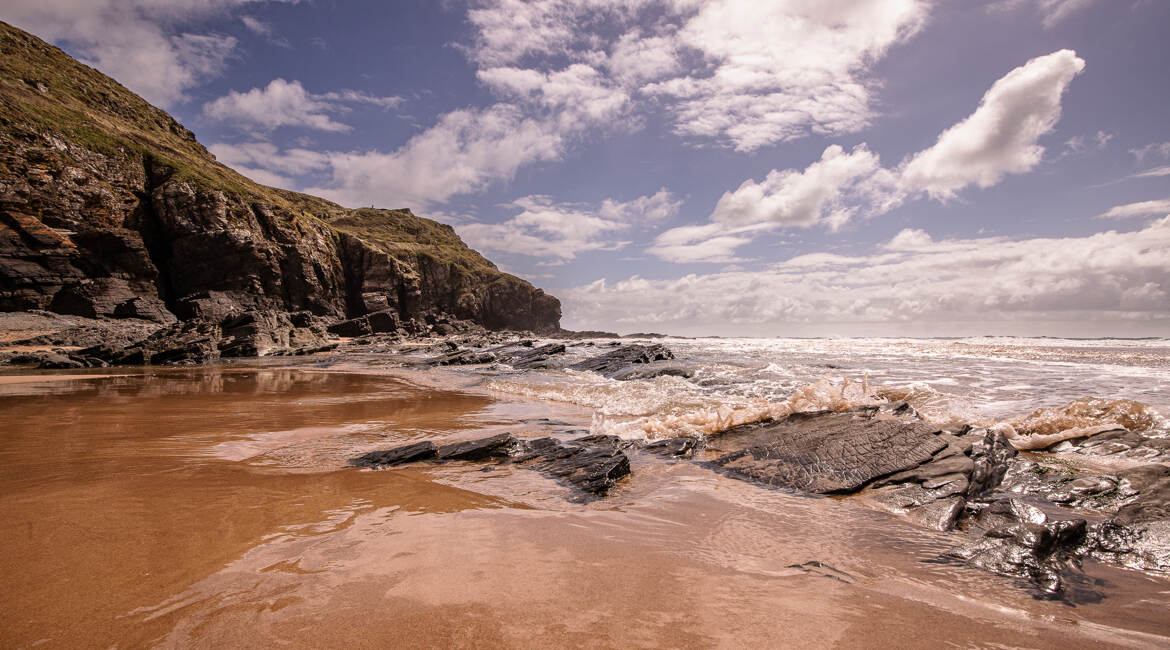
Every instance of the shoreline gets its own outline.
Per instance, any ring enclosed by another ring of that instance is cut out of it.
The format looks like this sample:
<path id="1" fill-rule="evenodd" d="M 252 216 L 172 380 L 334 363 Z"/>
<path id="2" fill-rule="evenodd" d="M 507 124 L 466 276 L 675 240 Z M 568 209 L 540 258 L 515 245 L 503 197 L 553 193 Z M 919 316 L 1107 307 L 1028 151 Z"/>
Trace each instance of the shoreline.
<path id="1" fill-rule="evenodd" d="M 341 621 L 364 630 L 377 619 L 424 646 L 456 642 L 467 621 L 443 628 L 455 611 L 491 628 L 486 646 L 525 645 L 499 621 L 523 621 L 525 633 L 547 645 L 586 640 L 603 628 L 613 645 L 634 641 L 627 631 L 642 626 L 658 645 L 701 646 L 706 634 L 764 644 L 780 643 L 797 624 L 808 639 L 858 646 L 877 637 L 912 647 L 916 641 L 899 630 L 934 625 L 959 638 L 1020 645 L 1095 643 L 1156 646 L 1170 634 L 1152 607 L 1167 578 L 1104 563 L 1089 554 L 1071 574 L 1062 564 L 1071 547 L 1034 565 L 1062 577 L 1061 595 L 1054 601 L 1033 600 L 1040 585 L 972 556 L 965 560 L 951 553 L 987 544 L 991 523 L 982 512 L 1017 502 L 1030 507 L 1058 493 L 1071 462 L 1081 458 L 1082 477 L 1116 473 L 1141 459 L 1029 452 L 995 461 L 1005 469 L 1001 490 L 958 511 L 959 530 L 939 532 L 924 513 L 950 496 L 916 505 L 888 499 L 931 482 L 938 472 L 918 469 L 901 483 L 819 498 L 751 479 L 752 468 L 719 469 L 722 456 L 790 436 L 768 433 L 788 420 L 781 414 L 737 424 L 733 418 L 698 439 L 680 429 L 660 442 L 700 440 L 701 446 L 655 447 L 653 435 L 599 436 L 619 411 L 628 422 L 690 412 L 703 403 L 678 391 L 711 380 L 701 341 L 665 339 L 681 357 L 635 364 L 639 370 L 677 368 L 699 373 L 689 378 L 657 373 L 620 382 L 597 371 L 563 369 L 641 345 L 625 341 L 578 341 L 549 356 L 556 368 L 518 371 L 503 363 L 437 366 L 432 361 L 484 354 L 527 360 L 549 343 L 452 345 L 458 337 L 413 342 L 374 338 L 317 355 L 224 360 L 204 365 L 109 368 L 108 382 L 67 381 L 0 383 L 0 412 L 13 416 L 18 435 L 40 442 L 13 446 L 6 462 L 44 476 L 6 479 L 23 501 L 78 517 L 122 517 L 143 507 L 129 495 L 145 488 L 215 529 L 214 520 L 263 516 L 262 532 L 235 541 L 222 569 L 206 565 L 129 610 L 164 645 L 195 645 L 209 633 L 240 635 L 258 625 L 264 637 L 311 643 L 290 633 L 312 619 L 316 633 L 347 639 Z M 887 395 L 882 406 L 865 406 L 876 384 L 858 393 L 832 382 L 796 390 L 845 419 L 890 423 L 906 434 L 940 436 L 960 452 L 934 452 L 932 462 L 983 461 L 963 444 L 1002 440 L 981 429 L 920 430 L 918 411 Z M 598 495 L 590 495 L 541 457 L 524 457 L 543 436 L 571 454 L 606 448 L 602 459 L 626 457 L 629 469 Z M 486 458 L 426 459 L 368 471 L 349 466 L 365 454 L 431 441 L 437 446 L 511 435 L 519 446 Z M 62 456 L 49 463 L 22 454 L 55 447 L 80 427 L 105 443 L 88 449 L 96 458 Z M 94 479 L 116 491 L 107 511 L 90 502 L 81 486 Z M 178 531 L 216 546 L 169 517 L 155 524 L 157 541 Z M 829 638 L 820 628 L 844 619 L 870 631 Z M 328 505 L 307 516 L 299 496 L 325 489 Z M 245 617 L 215 604 L 224 592 L 261 614 Z M 0 511 L 31 522 L 37 513 L 0 498 Z M 646 593 L 660 594 L 664 579 L 680 592 L 676 598 L 644 604 Z M 815 373 L 825 347 L 818 342 L 799 358 Z M 589 594 L 593 609 L 565 610 L 580 589 Z M 384 607 L 410 612 L 426 624 L 414 629 Z M 746 623 L 782 612 L 788 628 Z M 500 584 L 544 600 L 500 598 Z M 110 631 L 111 642 L 140 637 L 120 626 Z M 876 601 L 903 626 L 874 615 L 868 606 Z M 749 602 L 726 590 L 727 585 L 763 596 Z M 51 504 L 31 485 L 56 484 Z M 567 630 L 547 628 L 548 617 L 574 621 Z M 679 624 L 682 611 L 697 614 L 701 626 Z M 735 367 L 726 372 L 769 372 L 765 366 Z M 805 421 L 833 426 L 831 417 L 812 415 Z M 1117 508 L 1122 500 L 1088 504 L 1088 508 Z M 45 370 L 36 377 L 88 377 Z M 614 622 L 599 629 L 595 609 Z M 719 397 L 729 406 L 751 397 Z M 823 368 L 847 378 L 850 369 Z M 998 558 L 1021 551 L 1009 545 Z M 36 571 L 18 559 L 19 572 Z"/>

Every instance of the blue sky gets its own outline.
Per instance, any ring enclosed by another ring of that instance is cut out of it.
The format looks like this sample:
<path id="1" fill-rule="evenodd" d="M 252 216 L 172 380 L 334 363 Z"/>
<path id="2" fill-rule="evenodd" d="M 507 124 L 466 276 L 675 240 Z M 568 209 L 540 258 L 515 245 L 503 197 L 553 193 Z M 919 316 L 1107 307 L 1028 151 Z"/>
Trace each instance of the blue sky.
<path id="1" fill-rule="evenodd" d="M 1157 0 L 773 0 L 590 0 L 365 1 L 163 0 L 8 0 L 0 17 L 55 43 L 176 115 L 224 162 L 261 182 L 318 194 L 350 206 L 404 207 L 453 225 L 465 240 L 501 266 L 562 298 L 567 328 L 728 335 L 1170 335 L 1170 42 L 1170 3 Z"/>

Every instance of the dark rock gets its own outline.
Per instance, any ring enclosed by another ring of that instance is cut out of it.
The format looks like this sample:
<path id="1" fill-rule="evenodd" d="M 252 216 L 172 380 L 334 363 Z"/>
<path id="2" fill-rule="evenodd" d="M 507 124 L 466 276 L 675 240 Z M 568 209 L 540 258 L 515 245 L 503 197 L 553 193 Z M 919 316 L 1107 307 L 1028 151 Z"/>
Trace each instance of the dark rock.
<path id="1" fill-rule="evenodd" d="M 646 364 L 657 361 L 674 359 L 674 355 L 670 350 L 659 344 L 645 345 L 625 345 L 606 353 L 569 366 L 570 370 L 591 371 L 610 377 L 629 366 L 636 364 Z"/>
<path id="2" fill-rule="evenodd" d="M 50 352 L 42 354 L 38 367 L 42 369 L 75 369 L 87 367 L 87 364 L 83 361 L 77 360 L 61 354 Z"/>
<path id="3" fill-rule="evenodd" d="M 629 458 L 622 452 L 633 443 L 614 436 L 588 436 L 564 443 L 552 438 L 521 440 L 505 433 L 479 440 L 463 441 L 438 447 L 429 441 L 366 454 L 351 461 L 352 466 L 367 466 L 389 465 L 428 460 L 441 462 L 453 460 L 482 461 L 496 459 L 520 464 L 561 480 L 588 494 L 603 495 L 622 478 L 630 473 Z"/>
<path id="4" fill-rule="evenodd" d="M 953 529 L 958 519 L 963 512 L 967 500 L 961 496 L 952 496 L 932 501 L 910 511 L 911 517 L 924 527 L 940 531 L 948 531 Z"/>
<path id="5" fill-rule="evenodd" d="M 336 335 L 349 338 L 354 338 L 368 335 L 374 333 L 368 318 L 364 316 L 332 324 L 327 327 L 327 331 Z"/>
<path id="6" fill-rule="evenodd" d="M 976 498 L 999 486 L 1002 482 L 1010 466 L 1010 461 L 1018 455 L 1016 450 L 1001 432 L 977 428 L 966 432 L 961 439 L 971 444 L 969 454 L 974 464 L 969 480 L 968 498 Z"/>
<path id="7" fill-rule="evenodd" d="M 1114 523 L 1121 525 L 1129 525 L 1157 521 L 1170 521 L 1170 479 L 1164 479 L 1155 483 L 1143 485 L 1137 499 L 1121 507 L 1113 519 Z M 1132 486 L 1135 478 L 1132 474 L 1127 478 Z"/>
<path id="8" fill-rule="evenodd" d="M 489 353 L 473 351 L 474 350 L 457 350 L 451 352 L 427 359 L 425 363 L 432 365 L 471 365 L 491 363 L 496 360 L 495 356 Z"/>
<path id="9" fill-rule="evenodd" d="M 560 343 L 551 343 L 520 352 L 510 354 L 502 353 L 498 356 L 500 361 L 509 365 L 515 369 L 545 369 L 558 367 L 556 363 L 550 361 L 551 356 L 565 353 L 565 345 Z"/>
<path id="10" fill-rule="evenodd" d="M 424 441 L 387 450 L 371 452 L 352 460 L 351 465 L 364 467 L 385 466 L 395 465 L 429 459 L 437 456 L 438 449 L 434 443 L 429 441 Z"/>
<path id="11" fill-rule="evenodd" d="M 674 365 L 639 364 L 624 368 L 609 375 L 612 379 L 623 381 L 646 379 L 650 379 L 661 376 L 674 376 L 684 378 L 690 378 L 694 376 L 694 370 Z"/>
<path id="12" fill-rule="evenodd" d="M 685 458 L 691 458 L 697 450 L 701 449 L 703 445 L 701 440 L 693 437 L 679 437 L 659 440 L 648 443 L 642 448 L 649 452 L 661 455 Z"/>
<path id="13" fill-rule="evenodd" d="M 520 442 L 510 434 L 505 433 L 483 439 L 454 443 L 438 447 L 437 456 L 440 460 L 463 460 L 476 461 L 491 458 L 505 458 L 519 448 Z"/>
<path id="14" fill-rule="evenodd" d="M 593 447 L 585 447 L 573 445 L 561 445 L 557 447 L 547 448 L 531 461 L 537 470 L 559 478 L 585 492 L 599 495 L 604 494 L 622 478 L 630 474 L 630 460 L 623 452 L 612 446 L 604 445 Z"/>
<path id="15" fill-rule="evenodd" d="M 247 312 L 230 314 L 220 321 L 190 320 L 160 329 L 144 339 L 127 346 L 121 347 L 104 344 L 82 350 L 78 356 L 95 358 L 116 365 L 135 365 L 140 364 L 165 365 L 204 363 L 222 358 L 262 356 L 291 353 L 298 348 L 317 348 L 324 342 L 324 332 L 315 328 L 295 328 L 287 313 L 280 312 Z"/>
<path id="16" fill-rule="evenodd" d="M 386 333 L 398 331 L 401 325 L 398 315 L 391 310 L 383 310 L 368 314 L 364 317 L 373 333 Z"/>
<path id="17" fill-rule="evenodd" d="M 1051 521 L 1037 508 L 1016 499 L 1004 499 L 995 502 L 978 518 L 978 526 L 984 530 L 982 537 L 948 554 L 973 566 L 999 574 L 1029 580 L 1044 597 L 1054 598 L 1062 596 L 1065 586 L 1064 574 L 1077 568 L 1079 555 L 1088 533 L 1086 520 L 1079 518 Z"/>
<path id="18" fill-rule="evenodd" d="M 915 467 L 931 459 L 933 454 L 948 446 L 937 436 L 935 428 L 925 424 L 875 418 L 860 413 L 820 413 L 816 414 L 797 414 L 773 423 L 747 425 L 731 429 L 715 438 L 715 444 L 721 448 L 730 443 L 743 448 L 720 457 L 711 462 L 735 476 L 770 485 L 815 493 L 851 492 L 873 480 Z"/>

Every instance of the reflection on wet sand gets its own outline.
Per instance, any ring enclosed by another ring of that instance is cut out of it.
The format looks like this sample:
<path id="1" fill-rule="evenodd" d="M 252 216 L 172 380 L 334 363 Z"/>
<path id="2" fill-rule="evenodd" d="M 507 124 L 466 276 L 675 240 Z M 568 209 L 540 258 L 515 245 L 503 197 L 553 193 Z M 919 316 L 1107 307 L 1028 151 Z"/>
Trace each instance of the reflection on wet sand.
<path id="1" fill-rule="evenodd" d="M 588 412 L 558 405 L 506 404 L 476 394 L 418 387 L 388 376 L 261 368 L 157 370 L 93 381 L 0 385 L 4 443 L 0 450 L 0 510 L 2 646 L 205 646 L 520 647 L 935 646 L 943 643 L 1020 646 L 1165 645 L 1164 581 L 1117 569 L 1085 567 L 1106 599 L 1079 605 L 1035 601 L 1008 580 L 973 570 L 927 562 L 947 548 L 947 539 L 843 500 L 800 497 L 728 479 L 690 463 L 639 458 L 633 478 L 605 500 L 581 506 L 564 500 L 565 488 L 533 472 L 462 464 L 377 471 L 347 469 L 344 460 L 388 441 L 457 437 L 499 430 L 535 435 L 565 435 L 588 422 Z"/>

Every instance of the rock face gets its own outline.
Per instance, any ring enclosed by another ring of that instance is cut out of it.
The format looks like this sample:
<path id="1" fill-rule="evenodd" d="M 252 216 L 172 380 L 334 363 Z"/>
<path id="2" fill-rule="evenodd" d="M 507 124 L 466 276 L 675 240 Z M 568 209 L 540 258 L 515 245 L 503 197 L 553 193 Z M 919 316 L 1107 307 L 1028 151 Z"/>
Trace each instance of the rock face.
<path id="1" fill-rule="evenodd" d="M 240 312 L 305 312 L 335 320 L 385 313 L 407 321 L 426 313 L 443 312 L 489 327 L 552 331 L 559 328 L 560 302 L 522 280 L 502 272 L 462 242 L 451 227 L 414 216 L 409 210 L 346 209 L 315 197 L 261 186 L 223 166 L 180 124 L 113 81 L 27 33 L 0 22 L 0 311 L 39 310 L 97 318 L 138 318 L 166 324 L 197 319 L 213 323 Z"/>

